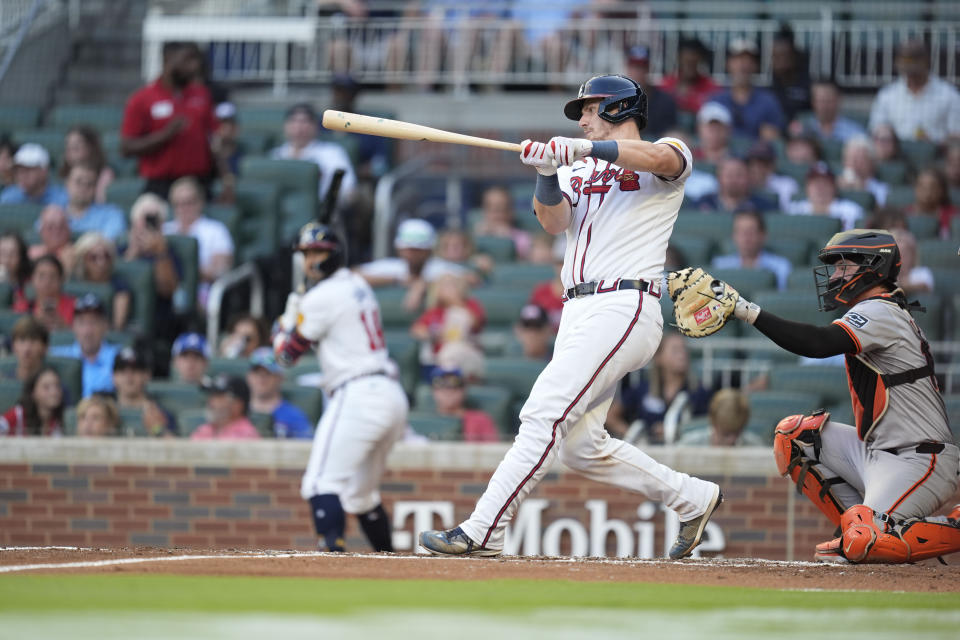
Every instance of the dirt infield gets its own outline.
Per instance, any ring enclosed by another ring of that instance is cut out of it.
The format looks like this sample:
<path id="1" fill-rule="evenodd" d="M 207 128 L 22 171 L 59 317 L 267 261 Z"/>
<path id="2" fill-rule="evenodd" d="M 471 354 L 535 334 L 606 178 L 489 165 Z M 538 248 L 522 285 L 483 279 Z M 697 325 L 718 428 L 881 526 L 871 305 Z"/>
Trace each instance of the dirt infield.
<path id="1" fill-rule="evenodd" d="M 509 557 L 492 559 L 468 558 L 440 558 L 395 554 L 365 555 L 267 551 L 161 549 L 144 547 L 108 549 L 44 548 L 0 548 L 0 575 L 35 573 L 120 573 L 196 575 L 226 575 L 404 580 L 410 579 L 477 580 L 521 578 L 525 579 L 665 583 L 793 589 L 868 590 L 935 592 L 960 592 L 960 570 L 931 561 L 920 564 L 889 566 L 879 565 L 857 566 L 820 565 L 810 562 L 780 562 L 745 559 L 690 559 L 678 562 L 662 560 Z"/>

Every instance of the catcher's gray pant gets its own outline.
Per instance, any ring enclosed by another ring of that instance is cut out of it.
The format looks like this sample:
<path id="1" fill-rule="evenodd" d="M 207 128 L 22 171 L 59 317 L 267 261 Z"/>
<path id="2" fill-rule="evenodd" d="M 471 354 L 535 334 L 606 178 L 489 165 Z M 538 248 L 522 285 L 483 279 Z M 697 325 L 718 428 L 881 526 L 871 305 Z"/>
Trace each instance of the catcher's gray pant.
<path id="1" fill-rule="evenodd" d="M 675 511 L 683 522 L 703 515 L 715 494 L 716 485 L 663 466 L 632 445 L 611 437 L 603 427 L 616 384 L 625 374 L 647 364 L 655 352 L 662 334 L 662 318 L 658 299 L 631 289 L 569 300 L 565 304 L 553 356 L 536 381 L 520 414 L 521 426 L 513 445 L 500 463 L 470 518 L 460 526 L 472 540 L 490 549 L 502 549 L 506 527 L 522 501 L 544 475 L 558 454 L 563 464 L 593 480 L 612 484 L 661 502 Z"/>
<path id="2" fill-rule="evenodd" d="M 305 501 L 316 495 L 337 494 L 345 512 L 353 514 L 366 513 L 381 504 L 379 487 L 385 468 L 387 457 L 395 442 L 402 437 L 407 424 L 408 404 L 405 393 L 398 382 L 384 374 L 358 378 L 344 384 L 329 400 L 315 432 L 310 458 L 302 480 L 301 494 Z"/>
<path id="3" fill-rule="evenodd" d="M 876 512 L 886 514 L 897 520 L 929 516 L 954 495 L 958 489 L 960 453 L 954 444 L 945 444 L 940 453 L 919 453 L 912 447 L 892 452 L 868 448 L 858 437 L 854 426 L 830 421 L 823 427 L 821 434 L 820 469 L 826 478 L 840 476 L 847 483 L 832 485 L 831 490 L 846 509 L 858 504 L 864 504 Z M 806 447 L 812 456 L 812 447 Z"/>

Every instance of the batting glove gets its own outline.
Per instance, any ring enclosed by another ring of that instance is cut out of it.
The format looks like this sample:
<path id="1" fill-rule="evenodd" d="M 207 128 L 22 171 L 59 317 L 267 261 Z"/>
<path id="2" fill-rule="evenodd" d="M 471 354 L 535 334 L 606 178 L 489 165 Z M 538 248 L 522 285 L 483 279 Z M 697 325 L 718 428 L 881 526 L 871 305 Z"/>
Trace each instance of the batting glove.
<path id="1" fill-rule="evenodd" d="M 577 161 L 586 157 L 592 152 L 593 146 L 592 142 L 586 139 L 574 139 L 563 137 L 552 137 L 548 144 L 554 158 L 553 163 L 556 168 L 563 165 L 569 166 Z"/>
<path id="2" fill-rule="evenodd" d="M 548 176 L 556 174 L 556 167 L 554 163 L 554 158 L 547 144 L 526 139 L 522 142 L 520 156 L 522 163 L 535 168 L 540 175 Z"/>
<path id="3" fill-rule="evenodd" d="M 295 292 L 291 292 L 288 296 L 286 303 L 285 309 L 282 315 L 278 320 L 280 327 L 283 332 L 290 333 L 296 328 L 299 315 L 299 305 L 302 296 Z"/>

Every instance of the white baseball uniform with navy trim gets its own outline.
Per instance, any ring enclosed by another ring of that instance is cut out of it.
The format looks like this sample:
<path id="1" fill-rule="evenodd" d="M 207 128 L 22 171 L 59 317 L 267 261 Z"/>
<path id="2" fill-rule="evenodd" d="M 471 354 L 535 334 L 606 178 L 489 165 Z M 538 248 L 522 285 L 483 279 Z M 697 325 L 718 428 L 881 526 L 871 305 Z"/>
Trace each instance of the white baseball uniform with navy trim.
<path id="1" fill-rule="evenodd" d="M 544 475 L 555 458 L 587 477 L 642 494 L 675 510 L 683 522 L 701 516 L 707 509 L 716 485 L 667 468 L 628 443 L 611 437 L 603 427 L 618 382 L 626 373 L 646 366 L 658 347 L 663 329 L 659 305 L 660 283 L 667 244 L 683 198 L 683 184 L 692 167 L 692 155 L 683 141 L 664 137 L 656 142 L 673 146 L 684 158 L 683 172 L 674 180 L 624 169 L 606 161 L 588 158 L 557 170 L 561 189 L 572 208 L 572 220 L 568 229 L 562 280 L 565 289 L 586 282 L 598 282 L 598 293 L 565 301 L 553 357 L 536 381 L 520 415 L 521 425 L 514 443 L 494 473 L 472 516 L 460 526 L 479 545 L 492 549 L 503 548 L 505 529 L 522 501 Z M 616 288 L 621 279 L 644 279 L 653 284 L 652 292 Z"/>
<path id="2" fill-rule="evenodd" d="M 408 409 L 407 397 L 395 378 L 396 366 L 389 358 L 381 326 L 379 306 L 371 288 L 362 277 L 344 267 L 311 288 L 301 299 L 297 330 L 304 338 L 316 343 L 326 399 L 324 411 L 316 430 L 310 457 L 301 485 L 301 496 L 307 500 L 316 495 L 338 494 L 345 512 L 356 514 L 368 512 L 381 503 L 379 487 L 389 452 L 405 431 Z"/>

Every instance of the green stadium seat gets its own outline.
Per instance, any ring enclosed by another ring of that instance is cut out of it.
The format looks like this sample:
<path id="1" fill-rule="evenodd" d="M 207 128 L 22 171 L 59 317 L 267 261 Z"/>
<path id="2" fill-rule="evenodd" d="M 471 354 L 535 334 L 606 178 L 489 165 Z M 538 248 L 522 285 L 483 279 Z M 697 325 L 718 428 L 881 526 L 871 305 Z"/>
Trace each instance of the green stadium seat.
<path id="1" fill-rule="evenodd" d="M 756 391 L 747 396 L 750 408 L 750 418 L 748 422 L 747 429 L 772 444 L 774 439 L 774 430 L 779 420 L 789 415 L 796 414 L 806 414 L 821 407 L 817 394 L 791 391 Z"/>
<path id="2" fill-rule="evenodd" d="M 951 221 L 950 228 L 950 235 L 952 239 L 956 240 L 960 240 L 960 216 L 954 216 Z M 958 200 L 953 200 L 956 202 L 960 202 L 960 197 L 958 197 Z"/>
<path id="3" fill-rule="evenodd" d="M 128 213 L 137 199 L 143 192 L 145 185 L 145 181 L 139 177 L 133 177 L 123 178 L 119 177 L 113 180 L 108 187 L 106 196 L 107 201 L 116 205 Z"/>
<path id="4" fill-rule="evenodd" d="M 82 363 L 79 359 L 57 356 L 49 356 L 45 359 L 47 364 L 57 370 L 62 382 L 67 390 L 69 395 L 68 403 L 72 405 L 80 401 L 82 397 Z"/>
<path id="5" fill-rule="evenodd" d="M 835 218 L 824 216 L 777 214 L 772 214 L 765 217 L 768 239 L 781 238 L 806 238 L 821 248 L 831 236 L 841 230 L 842 224 L 840 220 Z"/>
<path id="6" fill-rule="evenodd" d="M 711 238 L 717 243 L 721 243 L 730 238 L 732 231 L 732 225 L 733 215 L 720 212 L 708 213 L 681 210 L 674 225 L 672 241 L 679 235 L 696 235 Z"/>
<path id="7" fill-rule="evenodd" d="M 752 299 L 755 293 L 764 290 L 775 290 L 777 286 L 776 277 L 773 272 L 763 269 L 751 269 L 737 268 L 735 269 L 711 269 L 710 274 L 719 279 L 723 280 L 731 285 L 741 293 L 744 297 Z"/>
<path id="8" fill-rule="evenodd" d="M 5 309 L 10 307 L 12 303 L 13 293 L 13 286 L 8 282 L 0 282 L 0 309 Z"/>
<path id="9" fill-rule="evenodd" d="M 382 323 L 385 329 L 389 328 L 396 329 L 404 329 L 408 330 L 420 314 L 421 310 L 408 310 L 402 305 L 407 292 L 405 287 L 380 287 L 373 289 L 380 307 Z"/>
<path id="10" fill-rule="evenodd" d="M 806 299 L 815 301 L 816 294 L 814 277 L 811 268 L 800 266 L 793 269 L 788 277 L 787 284 L 787 290 L 794 292 L 798 296 L 802 295 Z"/>
<path id="11" fill-rule="evenodd" d="M 112 309 L 113 291 L 112 285 L 105 283 L 99 283 L 84 281 L 70 280 L 64 283 L 63 288 L 64 293 L 77 297 L 90 293 L 95 294 L 103 303 L 108 311 Z"/>
<path id="12" fill-rule="evenodd" d="M 951 394 L 944 397 L 948 418 L 950 423 L 953 427 L 955 438 L 957 434 L 957 425 L 960 425 L 960 394 Z"/>
<path id="13" fill-rule="evenodd" d="M 272 183 L 277 185 L 283 193 L 298 191 L 303 192 L 308 196 L 311 211 L 315 212 L 318 204 L 319 167 L 315 163 L 299 160 L 287 160 L 248 156 L 241 160 L 240 174 L 246 179 Z"/>
<path id="14" fill-rule="evenodd" d="M 21 316 L 26 314 L 11 311 L 13 310 L 0 308 L 0 335 L 9 335 L 13 326 Z"/>
<path id="15" fill-rule="evenodd" d="M 702 266 L 707 267 L 710 261 L 711 253 L 715 244 L 712 238 L 694 235 L 682 235 L 674 233 L 671 237 L 669 244 L 678 251 L 683 254 L 685 264 L 692 266 Z"/>
<path id="16" fill-rule="evenodd" d="M 261 438 L 268 439 L 276 437 L 276 434 L 274 430 L 274 423 L 272 414 L 254 412 L 250 412 L 247 417 L 256 428 Z"/>
<path id="17" fill-rule="evenodd" d="M 208 217 L 222 222 L 227 228 L 236 243 L 239 237 L 240 210 L 236 207 L 232 205 L 220 204 L 208 204 L 203 214 Z"/>
<path id="18" fill-rule="evenodd" d="M 178 410 L 175 415 L 180 431 L 180 436 L 188 438 L 201 426 L 207 422 L 206 408 L 184 408 Z"/>
<path id="19" fill-rule="evenodd" d="M 199 408 L 205 406 L 205 396 L 198 385 L 175 380 L 151 380 L 147 386 L 147 393 L 158 402 L 160 406 L 172 412 L 184 408 Z"/>
<path id="20" fill-rule="evenodd" d="M 279 225 L 279 188 L 273 184 L 247 179 L 241 179 L 235 189 L 235 204 L 241 212 L 239 228 L 240 259 L 246 259 L 252 255 L 270 255 L 276 250 L 277 232 Z"/>
<path id="21" fill-rule="evenodd" d="M 912 300 L 916 299 L 920 304 L 926 308 L 926 312 L 913 313 L 912 316 L 916 323 L 923 331 L 928 340 L 937 341 L 945 338 L 945 307 L 942 296 L 936 292 L 916 295 L 911 295 L 908 299 Z"/>
<path id="22" fill-rule="evenodd" d="M 255 129 L 242 129 L 238 135 L 238 145 L 243 155 L 259 155 L 267 153 L 274 144 L 275 137 L 273 132 Z"/>
<path id="23" fill-rule="evenodd" d="M 20 233 L 22 237 L 26 232 L 33 230 L 43 207 L 44 206 L 32 203 L 6 203 L 0 205 L 0 231 L 14 231 Z"/>
<path id="24" fill-rule="evenodd" d="M 519 318 L 520 311 L 529 299 L 529 290 L 520 289 L 493 287 L 475 289 L 471 295 L 482 305 L 486 313 L 487 325 L 492 328 L 508 328 Z"/>
<path id="25" fill-rule="evenodd" d="M 485 378 L 488 384 L 494 384 L 510 391 L 515 400 L 526 400 L 534 383 L 546 364 L 545 362 L 523 358 L 501 357 L 503 358 L 488 358 L 485 367 Z"/>
<path id="26" fill-rule="evenodd" d="M 918 140 L 901 140 L 900 145 L 902 153 L 915 169 L 920 170 L 933 163 L 936 157 L 937 152 L 937 148 L 936 144 L 928 141 Z"/>
<path id="27" fill-rule="evenodd" d="M 842 162 L 843 147 L 844 143 L 842 141 L 830 139 L 821 139 L 820 144 L 826 161 L 832 165 Z"/>
<path id="28" fill-rule="evenodd" d="M 420 377 L 419 352 L 419 342 L 411 336 L 406 328 L 398 330 L 384 330 L 384 338 L 390 355 L 400 368 L 400 381 L 406 393 L 412 397 L 417 383 Z"/>
<path id="29" fill-rule="evenodd" d="M 902 185 L 907 182 L 908 172 L 908 167 L 906 163 L 900 160 L 892 160 L 881 162 L 876 165 L 875 170 L 876 177 L 879 181 L 887 183 L 891 185 Z"/>
<path id="30" fill-rule="evenodd" d="M 294 384 L 284 383 L 281 390 L 283 396 L 287 401 L 301 409 L 307 416 L 310 421 L 311 425 L 315 425 L 322 415 L 323 407 L 323 393 L 321 389 L 314 387 L 301 386 Z"/>
<path id="31" fill-rule="evenodd" d="M 5 413 L 10 409 L 17 404 L 22 390 L 22 383 L 15 380 L 0 380 L 0 413 Z"/>
<path id="32" fill-rule="evenodd" d="M 497 425 L 501 433 L 507 433 L 511 431 L 515 416 L 511 413 L 511 392 L 503 387 L 490 385 L 472 385 L 467 388 L 465 403 L 468 408 L 482 410 L 488 413 Z M 430 412 L 435 412 L 435 406 L 431 385 L 423 384 L 417 387 L 415 395 L 415 407 L 417 411 Z"/>
<path id="33" fill-rule="evenodd" d="M 531 289 L 542 282 L 550 280 L 556 277 L 553 265 L 516 262 L 518 263 L 499 263 L 495 265 L 491 278 L 491 283 L 496 286 L 521 287 Z"/>
<path id="34" fill-rule="evenodd" d="M 114 274 L 125 281 L 129 287 L 132 295 L 131 310 L 127 325 L 129 329 L 140 332 L 145 335 L 153 335 L 156 295 L 152 263 L 146 260 L 120 260 L 115 263 Z"/>
<path id="35" fill-rule="evenodd" d="M 25 143 L 35 143 L 41 145 L 50 153 L 54 166 L 58 163 L 59 159 L 63 157 L 64 141 L 64 132 L 56 129 L 45 129 L 16 130 L 12 135 L 16 143 L 21 145 Z"/>
<path id="36" fill-rule="evenodd" d="M 250 365 L 247 358 L 234 358 L 212 357 L 209 362 L 207 373 L 212 376 L 221 374 L 243 378 L 250 369 Z"/>
<path id="37" fill-rule="evenodd" d="M 77 416 L 75 407 L 69 407 L 65 409 L 63 417 L 63 433 L 67 436 L 76 436 L 77 426 Z"/>
<path id="38" fill-rule="evenodd" d="M 197 240 L 191 236 L 171 235 L 165 236 L 169 248 L 176 256 L 180 263 L 182 270 L 182 275 L 178 289 L 174 296 L 174 305 L 177 312 L 192 314 L 196 306 L 199 277 L 199 261 Z"/>
<path id="39" fill-rule="evenodd" d="M 838 191 L 838 198 L 850 200 L 858 204 L 866 211 L 872 210 L 875 206 L 875 200 L 871 192 L 864 190 L 858 190 L 842 189 Z"/>
<path id="40" fill-rule="evenodd" d="M 786 160 L 782 160 L 777 162 L 777 174 L 786 175 L 795 179 L 801 185 L 805 184 L 807 174 L 810 168 L 810 164 L 800 163 L 794 163 Z"/>
<path id="41" fill-rule="evenodd" d="M 241 129 L 245 131 L 260 131 L 279 134 L 282 130 L 287 108 L 277 106 L 275 107 L 242 107 L 238 109 L 237 119 L 240 124 Z"/>
<path id="42" fill-rule="evenodd" d="M 281 198 L 279 208 L 280 214 L 278 234 L 282 242 L 290 241 L 291 245 L 303 226 L 316 218 L 316 195 L 302 191 L 286 192 Z"/>
<path id="43" fill-rule="evenodd" d="M 914 187 L 911 185 L 891 185 L 886 199 L 885 206 L 901 208 L 904 208 L 914 203 L 915 197 Z"/>
<path id="44" fill-rule="evenodd" d="M 806 263 L 811 249 L 811 242 L 803 238 L 779 237 L 781 236 L 771 237 L 768 233 L 768 237 L 765 248 L 770 252 L 785 258 L 793 265 L 802 265 Z"/>
<path id="45" fill-rule="evenodd" d="M 508 237 L 482 235 L 478 235 L 473 237 L 475 250 L 479 253 L 490 255 L 496 262 L 507 262 L 515 260 L 515 245 L 513 239 Z"/>
<path id="46" fill-rule="evenodd" d="M 918 240 L 927 239 L 934 239 L 938 237 L 939 229 L 939 221 L 935 216 L 919 215 L 912 215 L 907 217 L 907 224 L 908 228 Z"/>
<path id="47" fill-rule="evenodd" d="M 849 399 L 845 369 L 841 367 L 813 365 L 789 365 L 781 364 L 774 368 L 770 373 L 769 391 L 787 391 L 811 393 L 817 396 L 821 405 L 825 406 L 837 404 Z"/>
<path id="48" fill-rule="evenodd" d="M 934 280 L 934 291 L 938 294 L 949 297 L 956 295 L 960 295 L 960 278 L 956 269 L 957 268 L 941 267 L 931 269 Z"/>
<path id="49" fill-rule="evenodd" d="M 954 240 L 927 239 L 918 241 L 918 262 L 931 268 L 950 268 L 956 270 L 960 267 L 960 255 L 958 255 L 958 243 Z"/>
<path id="50" fill-rule="evenodd" d="M 75 125 L 89 125 L 101 131 L 114 131 L 120 129 L 123 121 L 123 107 L 115 104 L 66 104 L 55 106 L 48 117 L 49 125 L 64 131 Z"/>
<path id="51" fill-rule="evenodd" d="M 32 105 L 22 105 L 6 104 L 0 106 L 0 131 L 11 131 L 19 129 L 30 129 L 36 127 L 39 121 L 40 112 L 40 108 Z"/>
<path id="52" fill-rule="evenodd" d="M 845 401 L 839 402 L 826 408 L 830 415 L 830 421 L 850 425 L 854 425 L 854 419 L 852 407 L 849 397 Z"/>
<path id="53" fill-rule="evenodd" d="M 125 407 L 119 407 L 120 425 L 120 434 L 129 437 L 146 437 L 149 435 L 143 424 L 143 414 L 142 409 Z"/>
<path id="54" fill-rule="evenodd" d="M 449 441 L 462 440 L 462 425 L 460 419 L 449 416 L 443 416 L 427 412 L 413 411 L 408 414 L 408 421 L 411 427 L 415 432 L 432 440 Z"/>

